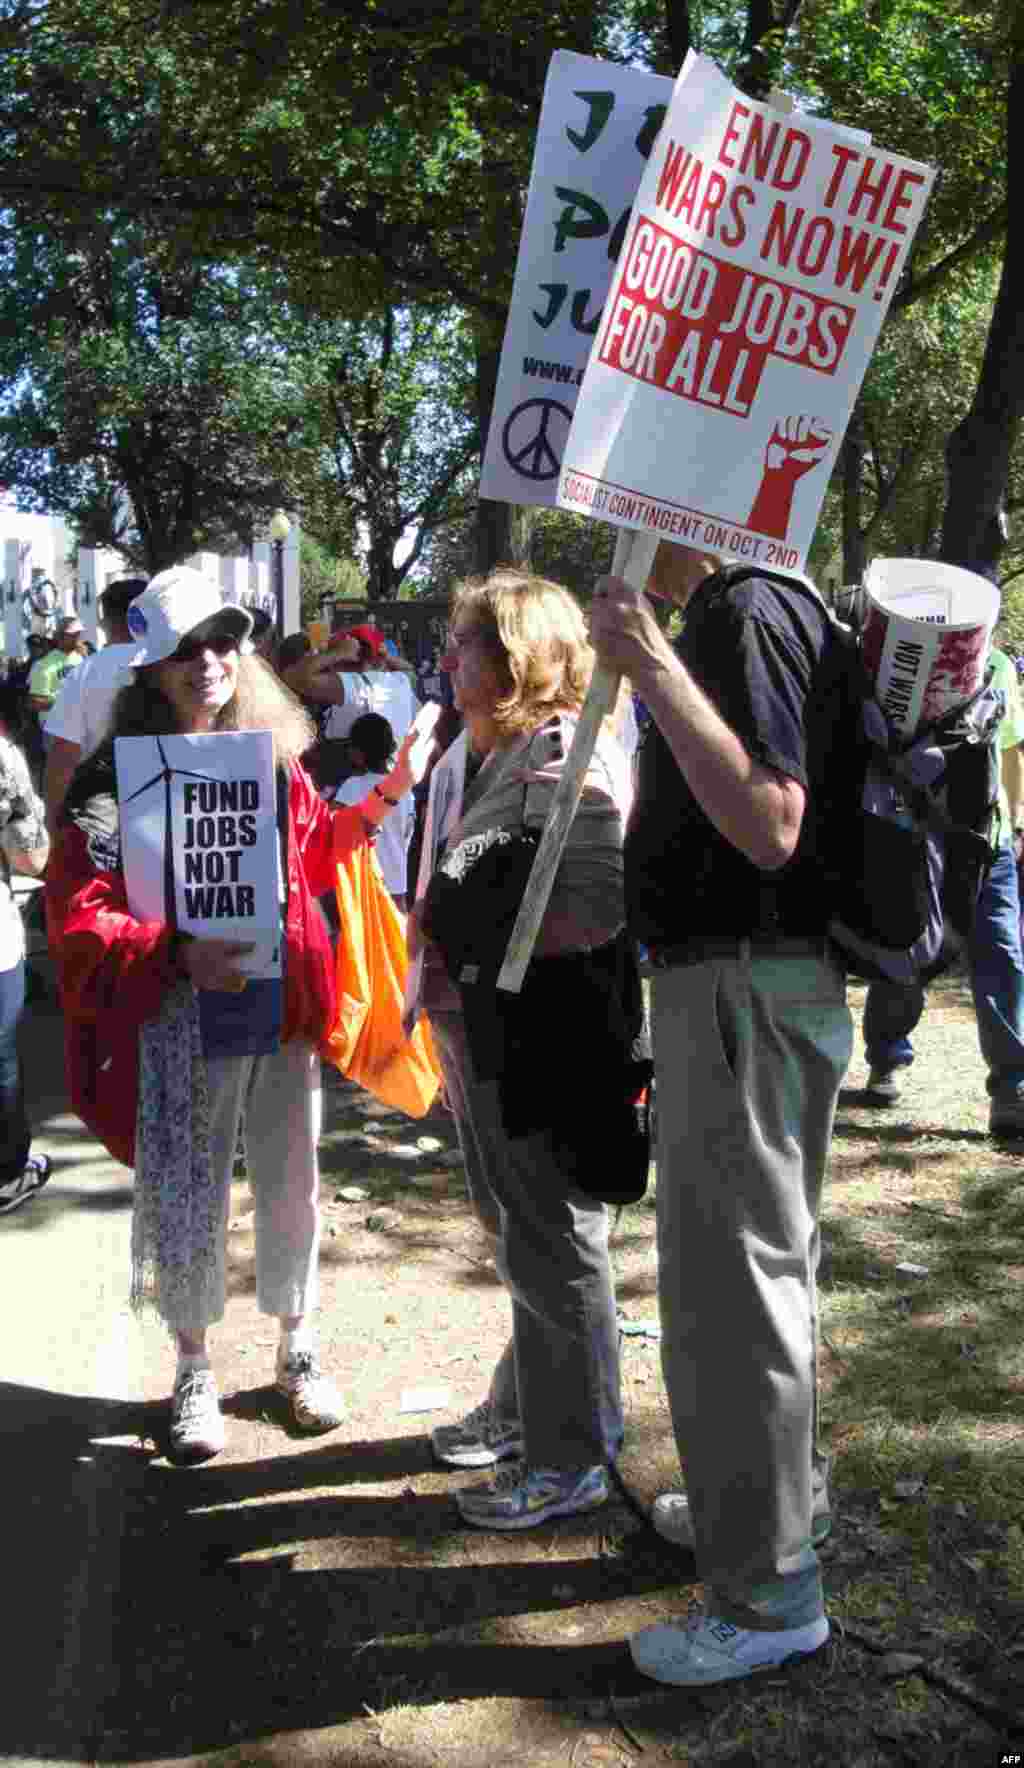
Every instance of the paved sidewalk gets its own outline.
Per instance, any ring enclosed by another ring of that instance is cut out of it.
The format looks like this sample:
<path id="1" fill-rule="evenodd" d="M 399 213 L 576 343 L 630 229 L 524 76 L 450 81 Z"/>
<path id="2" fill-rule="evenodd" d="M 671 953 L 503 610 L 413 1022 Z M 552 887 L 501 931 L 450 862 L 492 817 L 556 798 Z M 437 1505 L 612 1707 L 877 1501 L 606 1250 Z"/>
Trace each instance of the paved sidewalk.
<path id="1" fill-rule="evenodd" d="M 0 1754 L 10 1759 L 90 1760 L 103 1699 L 112 1682 L 112 1603 L 119 1576 L 125 1481 L 139 1470 L 129 1444 L 137 1443 L 146 1368 L 156 1369 L 166 1357 L 163 1335 L 132 1320 L 125 1305 L 132 1175 L 104 1155 L 68 1110 L 63 1081 L 63 1025 L 53 1003 L 35 1001 L 25 1015 L 24 1059 L 36 1147 L 49 1154 L 55 1167 L 49 1185 L 36 1199 L 0 1222 L 3 1274 L 0 1286 L 0 1429 L 3 1445 L 6 1528 L 4 1563 L 9 1632 L 0 1720 Z"/>

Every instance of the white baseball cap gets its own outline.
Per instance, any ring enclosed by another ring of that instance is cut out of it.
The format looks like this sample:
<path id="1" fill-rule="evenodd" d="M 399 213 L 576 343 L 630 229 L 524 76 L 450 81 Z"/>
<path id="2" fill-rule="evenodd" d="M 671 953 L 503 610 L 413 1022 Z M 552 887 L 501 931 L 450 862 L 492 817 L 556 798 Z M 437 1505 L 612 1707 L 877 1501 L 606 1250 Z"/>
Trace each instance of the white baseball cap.
<path id="1" fill-rule="evenodd" d="M 252 631 L 252 618 L 244 608 L 226 604 L 220 586 L 188 566 L 174 566 L 154 576 L 143 591 L 128 607 L 126 619 L 129 630 L 140 647 L 130 661 L 129 667 L 138 668 L 165 661 L 173 655 L 181 641 L 199 628 L 209 628 L 209 634 L 228 632 L 242 644 Z"/>

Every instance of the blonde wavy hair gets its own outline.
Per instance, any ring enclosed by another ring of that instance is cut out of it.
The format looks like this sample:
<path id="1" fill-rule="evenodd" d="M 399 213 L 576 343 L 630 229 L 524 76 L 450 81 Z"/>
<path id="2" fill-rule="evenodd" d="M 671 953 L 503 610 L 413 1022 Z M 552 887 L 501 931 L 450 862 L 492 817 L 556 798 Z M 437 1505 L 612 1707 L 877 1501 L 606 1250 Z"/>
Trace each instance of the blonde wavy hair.
<path id="1" fill-rule="evenodd" d="M 509 568 L 500 568 L 484 580 L 468 580 L 455 588 L 450 619 L 468 624 L 480 633 L 501 674 L 504 688 L 492 714 L 496 743 L 503 747 L 536 729 L 556 712 L 577 712 L 584 701 L 594 665 L 594 654 L 588 640 L 583 610 L 568 590 L 548 580 Z"/>
<path id="2" fill-rule="evenodd" d="M 259 656 L 239 655 L 235 693 L 217 715 L 216 728 L 223 731 L 270 730 L 273 735 L 276 766 L 286 766 L 299 758 L 315 739 L 315 726 L 297 698 Z M 159 686 L 155 676 L 160 665 L 137 669 L 134 679 L 117 695 L 110 736 L 173 734 L 180 728 L 175 710 Z"/>

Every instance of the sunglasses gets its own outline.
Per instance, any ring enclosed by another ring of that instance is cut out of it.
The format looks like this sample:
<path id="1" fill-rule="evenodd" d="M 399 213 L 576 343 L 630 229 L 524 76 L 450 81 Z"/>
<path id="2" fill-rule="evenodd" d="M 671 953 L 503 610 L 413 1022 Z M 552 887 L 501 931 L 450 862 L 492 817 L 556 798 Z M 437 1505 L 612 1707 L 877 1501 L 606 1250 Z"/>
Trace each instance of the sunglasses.
<path id="1" fill-rule="evenodd" d="M 238 638 L 226 633 L 222 633 L 203 638 L 194 637 L 184 639 L 168 661 L 179 663 L 187 663 L 197 660 L 209 650 L 219 657 L 223 658 L 238 649 Z"/>

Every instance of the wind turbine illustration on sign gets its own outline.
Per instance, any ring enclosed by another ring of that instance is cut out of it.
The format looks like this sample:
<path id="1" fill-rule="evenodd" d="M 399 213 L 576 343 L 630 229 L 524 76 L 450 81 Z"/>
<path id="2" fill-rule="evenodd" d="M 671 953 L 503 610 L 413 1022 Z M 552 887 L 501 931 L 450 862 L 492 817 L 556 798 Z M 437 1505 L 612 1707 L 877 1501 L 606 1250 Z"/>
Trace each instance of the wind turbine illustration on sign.
<path id="1" fill-rule="evenodd" d="M 215 777 L 189 769 L 171 767 L 159 735 L 152 738 L 156 744 L 162 765 L 157 773 L 124 800 L 127 805 L 163 780 L 164 784 L 164 820 L 163 880 L 165 919 L 167 925 L 173 928 L 177 925 L 175 878 L 172 837 L 172 814 L 171 781 L 174 776 L 192 778 L 213 784 L 217 783 Z"/>

